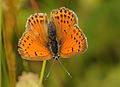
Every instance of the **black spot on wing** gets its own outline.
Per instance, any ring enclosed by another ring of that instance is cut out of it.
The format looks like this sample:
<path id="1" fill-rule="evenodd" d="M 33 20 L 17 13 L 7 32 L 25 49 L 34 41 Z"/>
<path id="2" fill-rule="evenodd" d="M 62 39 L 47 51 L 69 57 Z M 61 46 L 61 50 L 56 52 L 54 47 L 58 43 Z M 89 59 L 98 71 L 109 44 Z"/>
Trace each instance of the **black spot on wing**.
<path id="1" fill-rule="evenodd" d="M 78 35 L 78 32 L 75 34 Z"/>
<path id="2" fill-rule="evenodd" d="M 61 24 L 63 21 L 64 20 L 61 20 Z"/>
<path id="3" fill-rule="evenodd" d="M 40 23 L 43 23 L 43 20 L 40 20 Z"/>
<path id="4" fill-rule="evenodd" d="M 74 40 L 76 40 L 76 37 L 74 37 Z"/>
<path id="5" fill-rule="evenodd" d="M 37 56 L 37 52 L 35 52 L 36 57 Z"/>
<path id="6" fill-rule="evenodd" d="M 43 18 L 43 16 L 41 15 L 39 15 L 39 18 Z"/>
<path id="7" fill-rule="evenodd" d="M 70 19 L 70 16 L 68 16 L 68 19 Z"/>
<path id="8" fill-rule="evenodd" d="M 30 18 L 33 20 L 33 17 Z"/>
<path id="9" fill-rule="evenodd" d="M 64 31 L 66 33 L 67 33 L 65 29 Z"/>
<path id="10" fill-rule="evenodd" d="M 61 15 L 60 13 L 60 17 L 63 17 L 62 13 Z"/>
<path id="11" fill-rule="evenodd" d="M 72 52 L 74 50 L 72 46 Z"/>
<path id="12" fill-rule="evenodd" d="M 59 16 L 55 17 L 58 19 L 59 19 Z"/>
<path id="13" fill-rule="evenodd" d="M 70 21 L 67 21 L 67 25 L 69 22 Z"/>
<path id="14" fill-rule="evenodd" d="M 21 45 L 24 46 L 24 44 Z"/>
<path id="15" fill-rule="evenodd" d="M 28 21 L 31 22 L 30 18 Z"/>
<path id="16" fill-rule="evenodd" d="M 23 41 L 26 43 L 26 40 Z"/>
<path id="17" fill-rule="evenodd" d="M 73 38 L 73 35 L 71 33 L 71 38 Z"/>
<path id="18" fill-rule="evenodd" d="M 36 19 L 37 23 L 39 22 L 37 18 L 37 21 Z"/>
<path id="19" fill-rule="evenodd" d="M 76 40 L 76 44 L 78 41 L 79 40 Z"/>
<path id="20" fill-rule="evenodd" d="M 26 39 L 29 40 L 29 36 L 27 36 Z"/>
<path id="21" fill-rule="evenodd" d="M 65 13 L 68 13 L 66 12 L 68 11 L 64 10 Z"/>
<path id="22" fill-rule="evenodd" d="M 35 15 L 35 18 L 37 18 L 37 15 Z"/>
<path id="23" fill-rule="evenodd" d="M 64 14 L 65 19 L 66 17 L 66 15 Z"/>
<path id="24" fill-rule="evenodd" d="M 61 14 L 62 13 L 62 9 L 60 9 Z"/>

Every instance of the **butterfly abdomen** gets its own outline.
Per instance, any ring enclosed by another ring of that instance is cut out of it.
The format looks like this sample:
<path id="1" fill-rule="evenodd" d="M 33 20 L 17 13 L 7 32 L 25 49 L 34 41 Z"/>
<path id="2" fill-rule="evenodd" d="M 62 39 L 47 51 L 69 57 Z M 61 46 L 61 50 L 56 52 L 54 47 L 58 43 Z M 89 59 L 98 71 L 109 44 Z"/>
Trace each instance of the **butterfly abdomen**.
<path id="1" fill-rule="evenodd" d="M 48 26 L 48 29 L 49 41 L 50 48 L 53 54 L 53 58 L 57 59 L 59 57 L 58 54 L 58 43 L 56 37 L 56 28 L 53 22 L 50 22 Z"/>

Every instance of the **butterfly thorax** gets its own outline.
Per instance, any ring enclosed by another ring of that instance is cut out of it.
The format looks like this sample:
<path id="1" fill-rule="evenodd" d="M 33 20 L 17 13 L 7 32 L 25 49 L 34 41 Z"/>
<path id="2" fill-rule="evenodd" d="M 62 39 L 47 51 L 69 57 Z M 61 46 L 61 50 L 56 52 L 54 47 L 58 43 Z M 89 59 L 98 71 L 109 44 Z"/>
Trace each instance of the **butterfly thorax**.
<path id="1" fill-rule="evenodd" d="M 51 50 L 53 54 L 53 58 L 57 60 L 59 58 L 58 49 L 58 42 L 56 38 L 56 28 L 53 22 L 50 22 L 48 26 L 48 30 L 49 40 L 49 45 Z"/>

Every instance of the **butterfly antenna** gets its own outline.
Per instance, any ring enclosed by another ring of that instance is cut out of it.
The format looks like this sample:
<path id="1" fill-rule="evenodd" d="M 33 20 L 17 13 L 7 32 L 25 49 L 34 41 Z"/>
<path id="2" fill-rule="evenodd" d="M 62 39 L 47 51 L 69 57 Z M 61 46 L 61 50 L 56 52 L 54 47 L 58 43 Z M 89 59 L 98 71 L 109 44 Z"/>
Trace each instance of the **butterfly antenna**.
<path id="1" fill-rule="evenodd" d="M 71 74 L 67 71 L 69 70 L 67 70 L 59 59 L 60 58 L 57 59 L 60 65 L 62 66 L 63 70 L 67 73 L 70 78 L 72 78 Z"/>
<path id="2" fill-rule="evenodd" d="M 53 66 L 55 62 L 55 60 L 53 60 L 52 64 L 46 77 L 45 80 L 47 80 L 51 73 L 53 68 Z"/>

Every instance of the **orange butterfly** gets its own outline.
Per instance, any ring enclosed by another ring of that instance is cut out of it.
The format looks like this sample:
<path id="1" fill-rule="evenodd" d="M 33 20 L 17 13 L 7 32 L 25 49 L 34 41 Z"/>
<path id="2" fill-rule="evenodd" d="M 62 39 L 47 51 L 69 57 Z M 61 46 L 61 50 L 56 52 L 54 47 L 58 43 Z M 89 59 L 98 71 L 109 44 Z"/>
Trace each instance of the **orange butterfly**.
<path id="1" fill-rule="evenodd" d="M 46 13 L 36 13 L 28 18 L 26 26 L 26 30 L 19 41 L 18 46 L 19 46 L 18 50 L 21 55 L 24 59 L 31 60 L 35 60 L 39 61 L 48 60 L 52 58 L 57 59 L 58 59 L 60 55 L 63 58 L 68 58 L 71 56 L 78 54 L 84 53 L 86 50 L 88 46 L 86 37 L 85 36 L 81 29 L 79 28 L 78 24 L 78 20 L 76 14 L 71 10 L 67 8 L 63 7 L 60 8 L 55 10 L 54 9 L 51 13 L 51 20 L 48 24 L 48 20 L 47 15 Z"/>

